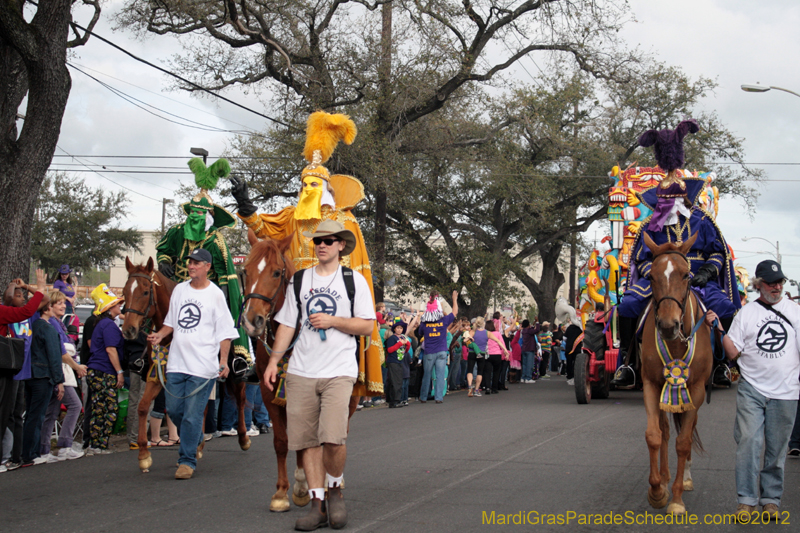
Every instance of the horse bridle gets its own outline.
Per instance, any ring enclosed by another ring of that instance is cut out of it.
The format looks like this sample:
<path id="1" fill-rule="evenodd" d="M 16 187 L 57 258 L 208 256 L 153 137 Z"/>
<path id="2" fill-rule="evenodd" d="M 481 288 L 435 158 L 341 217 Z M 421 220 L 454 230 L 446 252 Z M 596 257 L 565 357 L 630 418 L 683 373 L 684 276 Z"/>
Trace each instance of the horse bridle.
<path id="1" fill-rule="evenodd" d="M 267 324 L 266 326 L 267 332 L 271 334 L 271 321 L 275 311 L 275 301 L 279 296 L 284 288 L 288 288 L 288 282 L 286 278 L 286 261 L 282 253 L 278 253 L 282 261 L 282 266 L 280 278 L 280 283 L 271 297 L 265 296 L 259 293 L 254 292 L 244 295 L 239 314 L 239 323 L 237 327 L 241 327 L 241 321 L 244 314 L 246 304 L 249 299 L 258 299 L 268 303 L 270 306 L 270 310 L 266 318 Z"/>
<path id="2" fill-rule="evenodd" d="M 655 300 L 654 308 L 656 327 L 659 319 L 658 314 L 658 310 L 661 303 L 666 300 L 672 300 L 678 305 L 681 310 L 681 316 L 679 334 L 680 338 L 684 343 L 688 340 L 683 333 L 684 322 L 686 311 L 686 304 L 691 288 L 691 283 L 687 283 L 687 287 L 682 301 L 679 300 L 671 296 L 665 296 L 659 299 Z M 690 267 L 689 260 L 687 256 L 679 251 L 666 251 L 653 258 L 653 262 L 658 257 L 665 255 L 677 255 L 684 259 Z"/>
<path id="3" fill-rule="evenodd" d="M 149 299 L 148 304 L 144 311 L 141 311 L 127 307 L 127 301 L 122 311 L 124 313 L 131 313 L 139 315 L 145 318 L 148 318 L 150 311 L 155 305 L 155 286 L 159 285 L 155 278 L 154 279 L 155 273 L 148 275 L 139 273 L 131 274 L 129 278 L 140 278 L 148 280 L 150 282 Z"/>

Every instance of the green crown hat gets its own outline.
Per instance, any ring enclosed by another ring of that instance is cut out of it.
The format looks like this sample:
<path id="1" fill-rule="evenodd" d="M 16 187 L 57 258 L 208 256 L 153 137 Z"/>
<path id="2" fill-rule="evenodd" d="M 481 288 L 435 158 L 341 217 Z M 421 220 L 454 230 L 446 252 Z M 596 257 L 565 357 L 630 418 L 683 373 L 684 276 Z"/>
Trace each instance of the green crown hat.
<path id="1" fill-rule="evenodd" d="M 222 207 L 214 203 L 207 190 L 214 190 L 220 178 L 227 177 L 231 171 L 229 162 L 225 159 L 219 159 L 207 168 L 202 158 L 193 158 L 188 161 L 188 166 L 195 176 L 195 183 L 202 190 L 189 202 L 182 204 L 183 212 L 189 216 L 192 209 L 199 209 L 212 212 L 215 227 L 219 228 L 226 227 L 235 227 L 236 221 L 232 214 Z"/>

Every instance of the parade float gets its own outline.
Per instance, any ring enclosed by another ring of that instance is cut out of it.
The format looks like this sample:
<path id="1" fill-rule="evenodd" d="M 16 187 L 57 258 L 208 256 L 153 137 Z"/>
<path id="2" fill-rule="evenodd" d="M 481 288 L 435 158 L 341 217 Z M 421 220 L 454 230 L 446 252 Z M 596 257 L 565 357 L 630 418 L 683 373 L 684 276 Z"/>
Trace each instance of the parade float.
<path id="1" fill-rule="evenodd" d="M 667 176 L 660 167 L 630 167 L 622 170 L 616 165 L 608 174 L 614 181 L 608 192 L 608 233 L 599 242 L 606 250 L 594 249 L 579 272 L 579 292 L 575 307 L 584 329 L 583 350 L 578 355 L 575 362 L 575 390 L 578 403 L 589 403 L 592 398 L 607 398 L 610 388 L 610 382 L 619 363 L 619 340 L 616 316 L 612 308 L 618 304 L 625 289 L 631 252 L 637 233 L 652 214 L 652 207 L 643 202 L 642 194 L 655 187 Z M 705 180 L 705 185 L 695 203 L 716 220 L 719 207 L 719 191 L 713 184 L 715 173 L 684 170 L 678 171 L 683 178 L 699 178 Z M 740 266 L 736 270 L 740 293 L 745 292 L 749 283 L 747 272 Z"/>

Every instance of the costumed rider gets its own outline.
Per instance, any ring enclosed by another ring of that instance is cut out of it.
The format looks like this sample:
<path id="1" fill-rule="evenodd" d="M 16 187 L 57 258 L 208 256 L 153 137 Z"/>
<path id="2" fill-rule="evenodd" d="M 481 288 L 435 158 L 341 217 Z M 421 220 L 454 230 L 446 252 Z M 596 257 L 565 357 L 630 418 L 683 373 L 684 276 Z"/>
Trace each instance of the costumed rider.
<path id="1" fill-rule="evenodd" d="M 621 302 L 617 309 L 619 317 L 620 347 L 623 363 L 618 369 L 612 382 L 618 388 L 631 388 L 635 386 L 634 362 L 628 360 L 628 352 L 637 331 L 638 320 L 650 301 L 652 293 L 649 277 L 653 256 L 641 235 L 646 232 L 657 246 L 668 242 L 680 244 L 697 232 L 697 239 L 688 254 L 692 278 L 690 285 L 705 305 L 719 316 L 723 327 L 727 331 L 736 313 L 741 307 L 735 274 L 728 246 L 712 216 L 695 203 L 704 186 L 704 180 L 685 175 L 681 169 L 684 165 L 683 137 L 700 130 L 695 120 L 685 120 L 674 130 L 648 130 L 638 139 L 641 147 L 653 146 L 657 164 L 668 174 L 658 186 L 641 194 L 642 201 L 653 209 L 653 214 L 643 224 L 634 241 L 629 265 L 627 286 Z M 721 364 L 714 369 L 714 384 L 730 386 L 730 375 L 727 370 L 727 365 Z M 715 354 L 715 364 L 725 358 Z"/>
<path id="2" fill-rule="evenodd" d="M 208 192 L 216 187 L 218 180 L 229 175 L 231 171 L 228 161 L 221 158 L 208 167 L 201 158 L 193 158 L 187 163 L 195 176 L 195 183 L 201 190 L 191 201 L 181 205 L 187 216 L 186 222 L 173 225 L 156 246 L 158 267 L 161 273 L 179 283 L 189 279 L 187 266 L 189 255 L 196 249 L 202 248 L 210 252 L 212 259 L 211 268 L 208 274 L 208 279 L 217 285 L 225 295 L 233 319 L 237 324 L 242 302 L 242 295 L 237 274 L 223 234 L 220 230 L 224 228 L 232 228 L 236 226 L 236 220 L 231 213 L 213 202 Z M 244 328 L 238 328 L 239 338 L 233 340 L 230 367 L 232 373 L 238 380 L 243 378 L 252 364 L 249 339 Z M 255 377 L 255 372 L 251 370 L 250 374 Z"/>
<path id="3" fill-rule="evenodd" d="M 340 264 L 361 273 L 367 281 L 374 301 L 374 291 L 369 258 L 362 233 L 352 210 L 365 197 L 363 185 L 354 177 L 336 174 L 331 175 L 323 163 L 329 160 L 339 140 L 351 145 L 357 134 L 356 125 L 347 116 L 319 111 L 310 115 L 308 120 L 304 156 L 308 163 L 301 173 L 301 188 L 297 205 L 288 206 L 276 213 L 258 213 L 249 197 L 246 183 L 238 178 L 230 178 L 233 185 L 231 192 L 238 205 L 238 215 L 258 238 L 283 239 L 293 234 L 293 239 L 288 252 L 297 270 L 308 269 L 318 264 L 312 239 L 303 234 L 313 234 L 322 220 L 334 220 L 342 224 L 356 236 L 356 247 L 351 253 L 340 258 Z M 353 390 L 353 396 L 375 396 L 383 393 L 383 383 L 381 366 L 384 360 L 383 346 L 376 322 L 368 344 L 359 351 L 359 375 Z"/>

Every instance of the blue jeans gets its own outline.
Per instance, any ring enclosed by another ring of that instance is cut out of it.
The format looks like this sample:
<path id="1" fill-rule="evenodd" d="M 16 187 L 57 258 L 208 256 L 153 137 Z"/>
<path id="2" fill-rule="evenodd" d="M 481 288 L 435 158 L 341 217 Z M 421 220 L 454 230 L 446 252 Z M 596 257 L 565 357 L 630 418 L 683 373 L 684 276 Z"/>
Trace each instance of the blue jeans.
<path id="1" fill-rule="evenodd" d="M 34 378 L 25 381 L 26 414 L 23 427 L 22 454 L 21 458 L 23 463 L 27 463 L 40 456 L 40 448 L 41 432 L 50 400 L 53 394 L 54 387 L 48 378 Z"/>
<path id="2" fill-rule="evenodd" d="M 181 373 L 167 373 L 167 387 L 170 393 L 166 395 L 167 410 L 173 423 L 177 426 L 180 439 L 180 444 L 178 464 L 196 468 L 196 451 L 203 438 L 203 427 L 204 413 L 212 387 L 216 382 L 214 378 L 210 379 L 202 378 Z M 201 386 L 204 385 L 197 393 L 187 398 L 183 398 L 191 393 Z"/>
<path id="3" fill-rule="evenodd" d="M 402 401 L 407 402 L 409 397 L 409 384 L 410 378 L 403 378 L 402 383 L 402 387 L 401 391 Z"/>
<path id="4" fill-rule="evenodd" d="M 436 401 L 442 401 L 446 385 L 446 371 L 447 351 L 426 353 L 423 361 L 424 371 L 420 394 L 420 401 L 428 401 L 431 384 L 432 373 L 435 366 L 435 373 L 437 377 L 435 386 L 434 397 Z"/>
<path id="5" fill-rule="evenodd" d="M 535 363 L 535 352 L 522 352 L 522 372 L 521 379 L 526 380 L 532 379 L 533 366 Z"/>
<path id="6" fill-rule="evenodd" d="M 783 490 L 784 478 L 784 466 L 787 448 L 797 409 L 797 400 L 779 400 L 766 398 L 744 379 L 740 378 L 738 388 L 734 437 L 737 444 L 736 457 L 736 483 L 739 503 L 754 506 L 758 504 L 765 505 L 771 503 L 779 506 Z M 760 499 L 759 495 L 759 468 L 762 449 L 764 449 L 763 466 L 760 470 Z"/>

